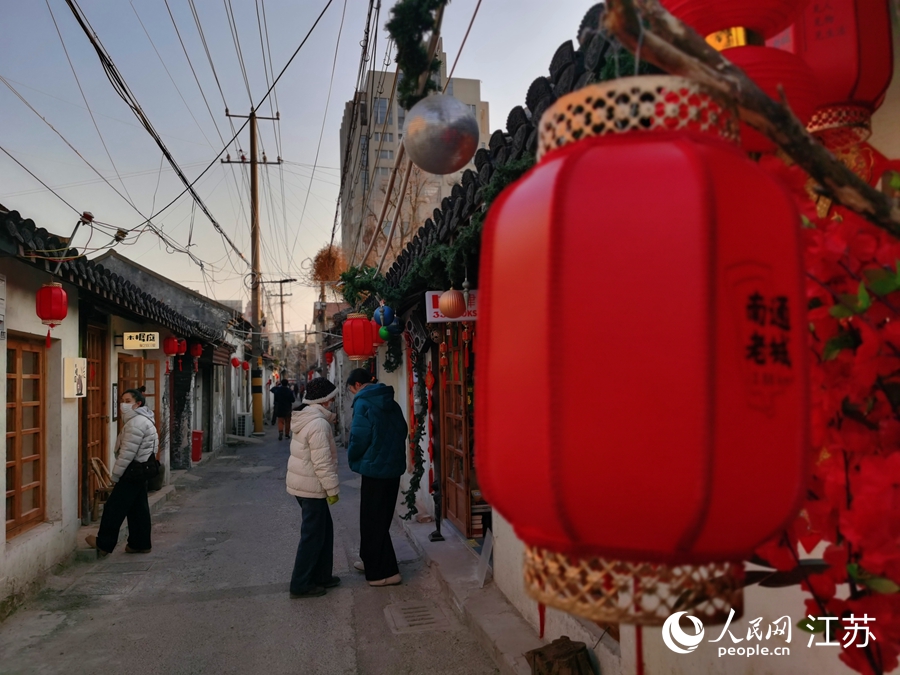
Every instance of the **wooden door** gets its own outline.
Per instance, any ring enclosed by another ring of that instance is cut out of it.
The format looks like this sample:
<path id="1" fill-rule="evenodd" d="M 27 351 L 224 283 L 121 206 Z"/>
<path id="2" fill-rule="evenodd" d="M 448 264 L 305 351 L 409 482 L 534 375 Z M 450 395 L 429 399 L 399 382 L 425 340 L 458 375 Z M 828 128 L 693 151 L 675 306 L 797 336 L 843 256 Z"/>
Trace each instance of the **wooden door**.
<path id="1" fill-rule="evenodd" d="M 154 412 L 155 422 L 158 434 L 160 431 L 160 420 L 161 416 L 159 405 L 161 393 L 159 385 L 160 362 L 156 360 L 148 360 L 141 357 L 133 357 L 120 354 L 118 360 L 118 392 L 120 396 L 129 389 L 139 390 L 143 385 L 146 406 Z M 118 429 L 120 432 L 123 424 L 121 416 L 118 417 Z"/>
<path id="2" fill-rule="evenodd" d="M 462 342 L 462 328 L 456 324 L 447 324 L 445 339 L 447 365 L 441 368 L 440 380 L 441 436 L 441 461 L 443 514 L 467 537 L 473 536 L 471 524 L 471 500 L 470 491 L 472 471 L 470 445 L 471 409 L 468 396 L 469 376 L 465 356 L 466 347 Z"/>
<path id="3" fill-rule="evenodd" d="M 109 402 L 109 393 L 107 346 L 108 335 L 105 327 L 87 326 L 84 344 L 84 355 L 87 360 L 88 382 L 86 397 L 81 400 L 81 417 L 83 446 L 81 455 L 86 457 L 86 462 L 82 462 L 82 471 L 89 466 L 92 458 L 99 458 L 105 465 L 108 460 L 108 424 L 110 420 L 110 406 L 119 402 Z M 87 498 L 92 498 L 98 486 L 96 477 L 88 469 Z M 84 495 L 79 500 L 79 509 L 84 505 Z M 82 489 L 86 482 L 80 481 L 79 485 Z"/>

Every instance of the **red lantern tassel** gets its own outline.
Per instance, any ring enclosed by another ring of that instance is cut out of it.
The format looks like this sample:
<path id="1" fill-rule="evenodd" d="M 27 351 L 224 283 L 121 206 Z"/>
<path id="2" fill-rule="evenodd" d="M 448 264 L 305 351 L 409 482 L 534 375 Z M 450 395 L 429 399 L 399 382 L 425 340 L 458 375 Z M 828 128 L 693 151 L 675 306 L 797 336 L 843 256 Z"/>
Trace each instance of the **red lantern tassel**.
<path id="1" fill-rule="evenodd" d="M 170 363 L 168 357 L 166 359 L 166 373 L 167 375 L 170 374 Z"/>
<path id="2" fill-rule="evenodd" d="M 538 603 L 539 621 L 539 638 L 543 639 L 545 631 L 545 620 L 546 608 L 543 603 Z"/>
<path id="3" fill-rule="evenodd" d="M 636 656 L 636 675 L 644 675 L 645 671 L 643 655 L 643 646 L 642 625 L 636 625 L 635 630 Z"/>
<path id="4" fill-rule="evenodd" d="M 48 330 L 45 342 L 45 346 L 48 351 L 51 347 L 51 333 L 49 328 Z"/>

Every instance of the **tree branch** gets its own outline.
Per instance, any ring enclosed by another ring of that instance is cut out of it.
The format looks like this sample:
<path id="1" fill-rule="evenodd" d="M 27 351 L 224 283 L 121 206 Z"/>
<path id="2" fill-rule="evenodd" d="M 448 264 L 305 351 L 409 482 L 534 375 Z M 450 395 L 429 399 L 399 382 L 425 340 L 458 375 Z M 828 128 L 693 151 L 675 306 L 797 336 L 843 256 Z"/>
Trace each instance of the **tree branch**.
<path id="1" fill-rule="evenodd" d="M 740 69 L 725 58 L 692 29 L 665 10 L 658 0 L 607 0 L 607 10 L 603 20 L 605 28 L 633 53 L 640 46 L 639 58 L 650 62 L 669 73 L 689 78 L 699 83 L 728 107 L 736 107 L 742 120 L 775 143 L 819 184 L 825 193 L 836 201 L 894 235 L 900 237 L 900 208 L 895 207 L 889 197 L 866 183 L 841 162 L 805 129 L 786 104 L 773 101 Z M 642 28 L 641 17 L 648 23 Z"/>

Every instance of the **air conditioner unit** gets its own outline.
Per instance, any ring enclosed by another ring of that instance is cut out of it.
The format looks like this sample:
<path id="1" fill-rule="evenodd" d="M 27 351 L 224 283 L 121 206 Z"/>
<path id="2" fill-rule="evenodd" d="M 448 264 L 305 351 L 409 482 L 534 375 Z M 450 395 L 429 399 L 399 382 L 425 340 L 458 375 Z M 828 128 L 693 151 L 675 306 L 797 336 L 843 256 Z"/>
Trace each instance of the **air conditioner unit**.
<path id="1" fill-rule="evenodd" d="M 252 435 L 253 429 L 252 413 L 237 413 L 237 435 L 241 437 L 249 437 Z"/>

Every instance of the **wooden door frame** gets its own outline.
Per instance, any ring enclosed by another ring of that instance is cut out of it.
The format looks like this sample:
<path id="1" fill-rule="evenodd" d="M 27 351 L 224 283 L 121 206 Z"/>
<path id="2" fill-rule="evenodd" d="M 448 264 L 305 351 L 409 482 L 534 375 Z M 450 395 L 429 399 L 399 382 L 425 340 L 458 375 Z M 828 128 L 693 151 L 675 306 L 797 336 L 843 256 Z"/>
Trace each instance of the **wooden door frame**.
<path id="1" fill-rule="evenodd" d="M 101 351 L 100 362 L 100 376 L 101 418 L 101 436 L 100 440 L 102 460 L 106 463 L 109 449 L 110 395 L 109 360 L 109 328 L 104 324 L 89 321 L 84 325 L 80 335 L 81 353 L 87 360 L 87 336 L 90 331 L 97 331 L 100 335 L 99 342 Z M 90 501 L 91 497 L 90 462 L 87 416 L 89 415 L 87 396 L 79 400 L 79 463 L 79 488 L 78 511 L 83 524 L 90 524 Z"/>
<path id="2" fill-rule="evenodd" d="M 440 406 L 440 461 L 442 516 L 454 525 L 465 537 L 469 538 L 471 531 L 471 450 L 469 440 L 469 418 L 466 394 L 468 385 L 468 374 L 465 364 L 464 346 L 459 344 L 461 340 L 461 327 L 453 323 L 449 323 L 442 326 L 448 346 L 447 355 L 449 362 L 446 373 L 439 370 L 437 384 L 441 389 L 439 400 Z M 448 434 L 450 425 L 445 424 L 449 397 L 453 395 L 450 382 L 445 386 L 445 380 L 452 373 L 454 352 L 459 353 L 460 363 L 460 377 L 458 381 L 461 389 L 462 400 L 461 404 L 462 436 L 465 446 L 463 466 L 464 510 L 460 513 L 452 513 L 449 508 L 449 493 L 447 486 L 451 464 L 448 460 Z"/>

